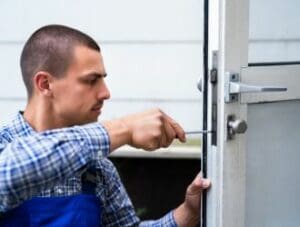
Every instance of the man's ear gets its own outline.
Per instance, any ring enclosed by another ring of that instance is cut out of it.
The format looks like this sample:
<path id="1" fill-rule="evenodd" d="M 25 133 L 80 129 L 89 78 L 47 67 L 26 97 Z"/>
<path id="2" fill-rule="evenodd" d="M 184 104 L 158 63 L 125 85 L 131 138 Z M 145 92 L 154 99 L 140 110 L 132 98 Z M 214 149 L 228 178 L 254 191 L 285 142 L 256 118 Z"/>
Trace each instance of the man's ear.
<path id="1" fill-rule="evenodd" d="M 36 74 L 33 78 L 33 84 L 37 92 L 39 92 L 39 93 L 47 96 L 51 96 L 52 94 L 51 83 L 53 79 L 52 75 L 47 72 L 41 71 L 40 71 L 36 73 Z"/>

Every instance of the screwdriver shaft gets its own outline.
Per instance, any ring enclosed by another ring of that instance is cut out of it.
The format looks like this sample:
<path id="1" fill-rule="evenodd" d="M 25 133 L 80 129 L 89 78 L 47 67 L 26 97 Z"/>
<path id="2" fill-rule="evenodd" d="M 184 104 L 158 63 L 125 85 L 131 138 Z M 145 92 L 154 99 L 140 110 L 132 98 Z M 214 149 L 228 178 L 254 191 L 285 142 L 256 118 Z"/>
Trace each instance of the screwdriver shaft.
<path id="1" fill-rule="evenodd" d="M 198 131 L 186 131 L 185 134 L 201 134 L 214 132 L 212 131 L 205 130 L 202 130 Z"/>

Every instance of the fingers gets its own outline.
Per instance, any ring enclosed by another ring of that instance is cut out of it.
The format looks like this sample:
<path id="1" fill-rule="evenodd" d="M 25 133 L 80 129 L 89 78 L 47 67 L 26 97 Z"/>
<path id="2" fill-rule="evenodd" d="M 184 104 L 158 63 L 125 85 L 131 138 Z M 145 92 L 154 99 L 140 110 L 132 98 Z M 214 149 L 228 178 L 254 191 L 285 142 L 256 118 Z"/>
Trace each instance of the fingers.
<path id="1" fill-rule="evenodd" d="M 144 112 L 126 116 L 121 119 L 121 121 L 125 127 L 125 131 L 127 132 L 127 136 L 124 138 L 128 138 L 125 143 L 137 148 L 141 148 L 145 150 L 151 151 L 161 147 L 168 147 L 172 143 L 175 138 L 179 138 L 180 142 L 185 142 L 185 134 L 182 128 L 179 124 L 166 114 L 162 111 L 158 109 L 153 109 Z"/>
<path id="2" fill-rule="evenodd" d="M 175 133 L 175 137 L 179 139 L 182 142 L 186 142 L 185 132 L 184 131 L 182 127 L 174 120 L 170 117 L 171 116 L 166 115 L 165 116 L 167 119 L 169 123 L 173 129 Z"/>
<path id="3" fill-rule="evenodd" d="M 186 142 L 184 130 L 182 128 L 178 123 L 169 116 L 159 109 L 155 109 L 151 111 L 150 112 L 150 113 L 158 116 L 160 123 L 160 128 L 159 147 L 168 147 L 172 143 L 175 138 L 177 138 L 182 142 Z"/>
<path id="4" fill-rule="evenodd" d="M 184 203 L 183 203 L 185 208 L 186 208 L 188 213 L 196 215 L 200 213 L 201 207 L 202 191 L 209 188 L 211 184 L 210 180 L 202 178 L 201 174 L 198 174 L 191 184 L 189 185 L 187 189 Z"/>
<path id="5" fill-rule="evenodd" d="M 207 189 L 210 187 L 211 183 L 212 182 L 208 179 L 202 178 L 201 174 L 198 174 L 191 184 L 190 184 L 188 188 L 187 193 L 191 195 L 193 194 L 197 194 L 201 192 L 202 190 Z"/>
<path id="6" fill-rule="evenodd" d="M 164 116 L 163 121 L 163 130 L 161 139 L 160 144 L 161 147 L 168 147 L 173 141 L 175 137 L 176 139 L 176 134 L 172 127 L 166 118 Z"/>

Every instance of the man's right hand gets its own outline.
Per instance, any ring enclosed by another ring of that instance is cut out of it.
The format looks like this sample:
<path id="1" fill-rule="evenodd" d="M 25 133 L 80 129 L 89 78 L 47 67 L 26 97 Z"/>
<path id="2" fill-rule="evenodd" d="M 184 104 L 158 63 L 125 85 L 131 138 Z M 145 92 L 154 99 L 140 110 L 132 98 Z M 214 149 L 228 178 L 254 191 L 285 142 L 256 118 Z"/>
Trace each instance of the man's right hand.
<path id="1" fill-rule="evenodd" d="M 127 144 L 137 148 L 141 148 L 145 150 L 151 151 L 157 149 L 161 147 L 168 147 L 172 143 L 175 138 L 178 138 L 181 142 L 185 142 L 185 135 L 184 131 L 180 125 L 168 115 L 158 109 L 153 109 L 151 110 L 126 116 L 119 119 L 103 122 L 103 125 L 107 130 L 110 137 L 111 145 L 111 151 L 112 151 L 121 146 Z"/>

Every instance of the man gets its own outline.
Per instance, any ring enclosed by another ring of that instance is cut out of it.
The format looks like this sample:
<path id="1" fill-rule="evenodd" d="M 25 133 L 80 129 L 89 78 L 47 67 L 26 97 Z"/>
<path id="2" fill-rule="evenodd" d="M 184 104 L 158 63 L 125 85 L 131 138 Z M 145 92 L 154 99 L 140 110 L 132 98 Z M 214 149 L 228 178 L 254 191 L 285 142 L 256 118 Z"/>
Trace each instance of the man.
<path id="1" fill-rule="evenodd" d="M 134 209 L 114 166 L 106 157 L 108 153 L 125 144 L 148 150 L 169 146 L 175 138 L 185 142 L 184 131 L 176 122 L 160 110 L 151 110 L 98 124 L 97 120 L 104 102 L 110 95 L 104 80 L 106 74 L 99 46 L 92 38 L 77 30 L 59 25 L 50 25 L 41 28 L 34 33 L 25 44 L 21 57 L 21 67 L 23 79 L 28 93 L 28 101 L 25 111 L 19 113 L 14 121 L 0 131 L 0 210 L 3 214 L 0 225 L 7 226 L 135 226 L 193 226 L 199 222 L 201 190 L 209 187 L 210 182 L 197 176 L 187 190 L 184 202 L 177 208 L 158 220 L 141 222 L 135 214 Z"/>

